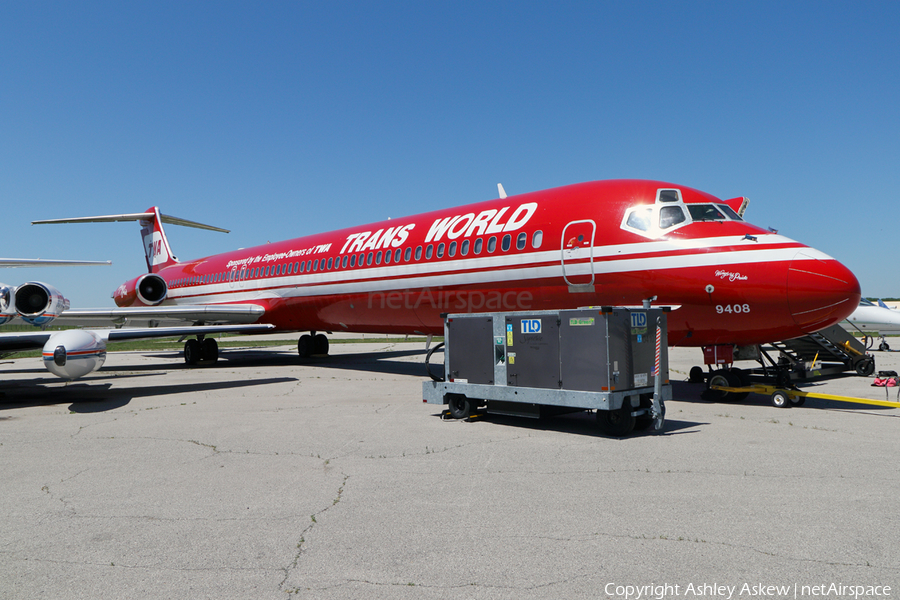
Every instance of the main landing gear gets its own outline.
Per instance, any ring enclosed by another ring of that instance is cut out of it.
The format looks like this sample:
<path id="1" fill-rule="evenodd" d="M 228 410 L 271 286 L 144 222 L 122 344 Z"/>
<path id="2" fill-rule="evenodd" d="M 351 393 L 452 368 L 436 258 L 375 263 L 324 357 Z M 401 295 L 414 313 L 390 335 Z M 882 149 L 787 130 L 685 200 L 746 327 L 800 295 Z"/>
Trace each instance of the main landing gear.
<path id="1" fill-rule="evenodd" d="M 197 339 L 190 339 L 185 342 L 184 351 L 184 359 L 186 364 L 191 365 L 196 365 L 200 363 L 215 363 L 218 358 L 218 346 L 217 341 L 213 338 L 207 338 L 199 335 Z"/>
<path id="2" fill-rule="evenodd" d="M 327 355 L 329 351 L 329 339 L 323 334 L 312 331 L 308 334 L 303 334 L 298 341 L 298 353 L 301 358 L 308 358 L 314 355 Z"/>

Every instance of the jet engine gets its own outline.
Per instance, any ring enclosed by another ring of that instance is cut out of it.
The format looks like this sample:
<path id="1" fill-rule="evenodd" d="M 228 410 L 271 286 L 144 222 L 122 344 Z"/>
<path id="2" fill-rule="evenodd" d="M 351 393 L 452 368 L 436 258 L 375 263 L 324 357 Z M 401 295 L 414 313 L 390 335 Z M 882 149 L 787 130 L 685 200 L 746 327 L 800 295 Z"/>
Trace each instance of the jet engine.
<path id="1" fill-rule="evenodd" d="M 49 323 L 63 312 L 69 308 L 69 301 L 55 288 L 47 284 L 39 282 L 28 282 L 17 287 L 14 294 L 14 306 L 19 316 L 28 323 L 39 326 L 45 325 Z"/>
<path id="2" fill-rule="evenodd" d="M 14 289 L 11 287 L 4 284 L 0 283 L 0 325 L 7 323 L 17 315 L 14 302 Z"/>
<path id="3" fill-rule="evenodd" d="M 42 353 L 43 362 L 48 371 L 64 379 L 77 379 L 98 369 L 104 364 L 106 356 L 106 342 L 94 331 L 74 329 L 62 331 L 51 336 L 44 346 Z"/>
<path id="4" fill-rule="evenodd" d="M 130 307 L 137 301 L 144 305 L 151 306 L 157 305 L 164 301 L 167 295 L 167 285 L 161 276 L 151 273 L 147 273 L 123 284 L 111 295 L 118 307 Z"/>

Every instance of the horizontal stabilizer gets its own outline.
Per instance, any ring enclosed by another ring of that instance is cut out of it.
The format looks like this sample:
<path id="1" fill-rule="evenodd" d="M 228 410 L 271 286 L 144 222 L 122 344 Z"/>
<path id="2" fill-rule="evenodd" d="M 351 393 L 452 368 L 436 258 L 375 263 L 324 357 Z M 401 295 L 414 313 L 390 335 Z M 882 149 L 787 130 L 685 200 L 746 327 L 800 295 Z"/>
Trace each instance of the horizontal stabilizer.
<path id="1" fill-rule="evenodd" d="M 143 213 L 130 213 L 124 214 L 89 217 L 81 217 L 32 221 L 32 225 L 37 224 L 93 223 L 110 222 L 119 222 L 149 220 L 155 218 L 155 213 L 151 212 Z M 159 213 L 162 223 L 197 228 L 226 233 L 231 232 L 229 230 L 184 219 Z"/>

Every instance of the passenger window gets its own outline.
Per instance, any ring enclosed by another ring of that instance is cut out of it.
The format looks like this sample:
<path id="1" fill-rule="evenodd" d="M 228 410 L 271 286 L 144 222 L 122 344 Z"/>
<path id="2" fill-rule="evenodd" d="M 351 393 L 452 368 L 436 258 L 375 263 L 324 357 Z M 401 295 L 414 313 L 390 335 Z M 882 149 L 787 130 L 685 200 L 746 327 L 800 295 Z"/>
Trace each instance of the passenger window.
<path id="1" fill-rule="evenodd" d="M 543 235 L 540 229 L 533 234 L 532 239 L 532 247 L 535 249 L 539 249 L 542 244 L 542 237 Z"/>
<path id="2" fill-rule="evenodd" d="M 313 265 L 313 272 L 315 272 L 318 270 L 318 266 L 319 266 L 318 260 L 314 261 L 313 261 L 312 267 Z"/>
<path id="3" fill-rule="evenodd" d="M 681 206 L 665 206 L 660 209 L 660 228 L 665 229 L 686 221 L 686 218 L 682 209 Z"/>
<path id="4" fill-rule="evenodd" d="M 468 239 L 467 239 L 462 242 L 460 249 L 460 255 L 465 257 L 468 253 L 470 243 Z"/>
<path id="5" fill-rule="evenodd" d="M 382 255 L 382 251 L 378 251 L 375 255 L 375 262 L 376 266 L 381 264 Z"/>
<path id="6" fill-rule="evenodd" d="M 433 249 L 432 245 L 429 244 L 426 248 L 425 254 L 426 260 L 430 260 L 432 257 L 433 253 Z"/>
<path id="7" fill-rule="evenodd" d="M 494 252 L 496 248 L 496 238 L 495 236 L 491 236 L 488 241 L 487 247 L 487 251 L 490 253 Z"/>
<path id="8" fill-rule="evenodd" d="M 344 255 L 341 262 L 342 268 L 346 268 L 348 263 L 348 256 L 346 255 Z"/>
<path id="9" fill-rule="evenodd" d="M 400 248 L 397 248 L 394 252 L 394 260 L 395 264 L 400 262 L 402 252 Z"/>
<path id="10" fill-rule="evenodd" d="M 356 256 L 355 254 L 351 256 L 350 257 L 350 266 L 351 268 L 356 266 Z"/>
<path id="11" fill-rule="evenodd" d="M 373 259 L 373 253 L 371 252 L 369 252 L 367 256 L 366 265 L 368 266 L 372 265 Z"/>
<path id="12" fill-rule="evenodd" d="M 480 254 L 482 249 L 483 243 L 483 242 L 482 238 L 479 238 L 475 240 L 473 248 L 473 254 Z"/>
<path id="13" fill-rule="evenodd" d="M 456 241 L 452 241 L 449 246 L 448 249 L 448 257 L 454 257 L 456 253 L 457 243 Z"/>
<path id="14" fill-rule="evenodd" d="M 650 221 L 652 213 L 652 208 L 648 207 L 634 210 L 628 217 L 626 223 L 627 226 L 641 231 L 648 231 L 651 225 Z"/>
<path id="15" fill-rule="evenodd" d="M 501 250 L 505 252 L 509 250 L 511 246 L 511 235 L 507 234 L 503 236 L 501 244 Z"/>
<path id="16" fill-rule="evenodd" d="M 422 256 L 422 248 L 423 247 L 419 246 L 416 248 L 415 255 L 415 260 L 420 260 Z"/>
<path id="17" fill-rule="evenodd" d="M 392 255 L 392 251 L 388 250 L 384 252 L 384 261 L 386 265 L 390 263 Z"/>
<path id="18" fill-rule="evenodd" d="M 442 258 L 444 254 L 445 247 L 445 243 L 440 243 L 437 248 L 437 258 Z"/>
<path id="19" fill-rule="evenodd" d="M 411 258 L 412 254 L 412 250 L 410 246 L 405 249 L 404 256 L 404 261 L 409 262 Z"/>
<path id="20" fill-rule="evenodd" d="M 333 267 L 333 257 L 328 259 L 328 268 L 330 271 Z"/>
<path id="21" fill-rule="evenodd" d="M 306 261 L 306 269 L 309 273 L 312 264 L 310 260 Z"/>
<path id="22" fill-rule="evenodd" d="M 524 250 L 527 240 L 527 235 L 525 232 L 521 232 L 517 237 L 517 241 L 516 246 L 518 250 Z"/>

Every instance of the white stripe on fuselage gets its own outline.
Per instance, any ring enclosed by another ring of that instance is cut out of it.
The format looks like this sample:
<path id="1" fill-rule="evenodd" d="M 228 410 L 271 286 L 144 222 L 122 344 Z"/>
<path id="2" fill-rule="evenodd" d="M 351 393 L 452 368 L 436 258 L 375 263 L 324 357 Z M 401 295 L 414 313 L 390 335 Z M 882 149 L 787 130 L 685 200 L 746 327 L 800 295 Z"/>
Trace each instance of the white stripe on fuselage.
<path id="1" fill-rule="evenodd" d="M 346 269 L 189 286 L 174 290 L 169 298 L 176 303 L 197 303 L 201 294 L 203 303 L 238 302 L 279 298 L 375 292 L 443 286 L 454 286 L 547 278 L 562 278 L 561 253 L 559 249 L 509 255 L 501 254 L 472 258 Z M 784 236 L 760 235 L 760 243 L 733 236 L 673 241 L 643 242 L 610 246 L 595 246 L 593 268 L 595 275 L 709 266 L 731 266 L 750 263 L 782 262 L 794 260 L 833 260 L 829 255 L 808 247 L 784 246 L 798 243 Z M 734 247 L 741 244 L 753 244 L 755 249 L 739 250 L 730 249 L 711 252 L 640 257 L 645 254 L 712 248 Z M 567 277 L 591 273 L 591 263 L 584 257 L 578 262 L 565 264 Z"/>

